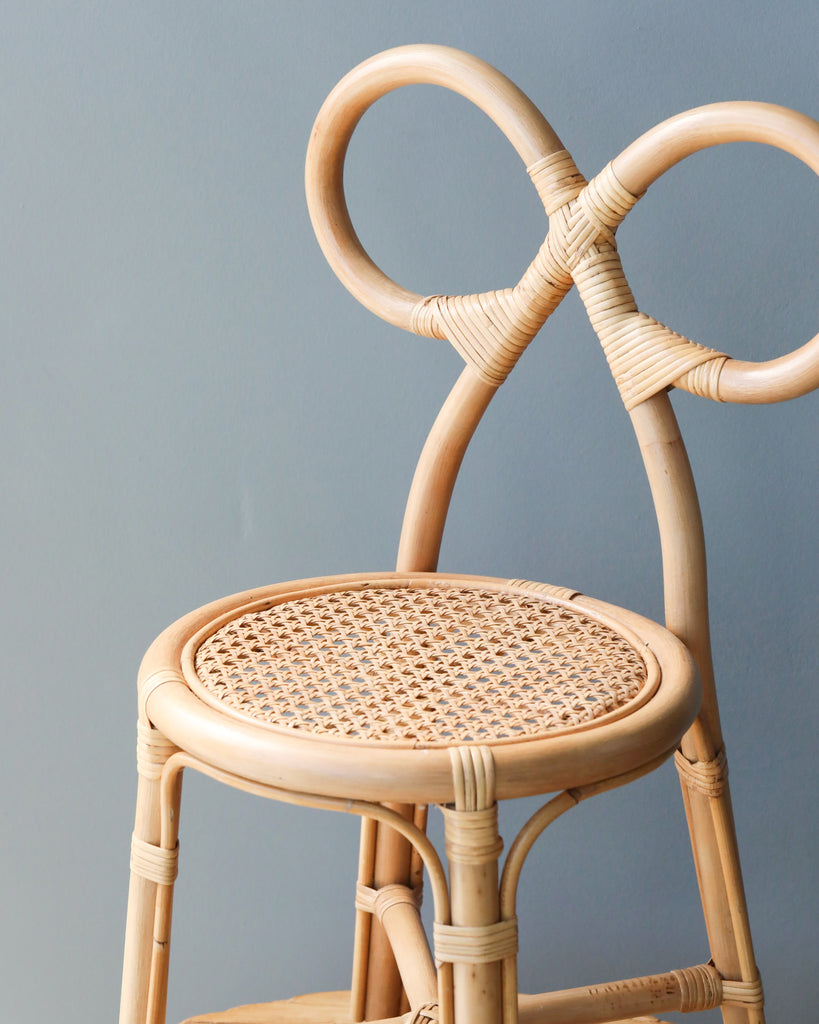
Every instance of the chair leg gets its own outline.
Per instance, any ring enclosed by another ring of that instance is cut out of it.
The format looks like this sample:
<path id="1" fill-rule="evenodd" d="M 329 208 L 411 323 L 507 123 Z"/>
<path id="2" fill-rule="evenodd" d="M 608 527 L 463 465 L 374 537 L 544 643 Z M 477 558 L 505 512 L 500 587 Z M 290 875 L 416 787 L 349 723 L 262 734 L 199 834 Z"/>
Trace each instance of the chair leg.
<path id="1" fill-rule="evenodd" d="M 120 1008 L 120 1024 L 163 1024 L 167 986 L 167 952 L 155 943 L 156 924 L 169 925 L 169 900 L 176 872 L 176 849 L 162 849 L 162 814 L 178 822 L 181 774 L 172 785 L 172 807 L 163 807 L 161 773 L 166 760 L 176 751 L 176 747 L 155 730 L 140 721 L 138 728 L 137 763 L 139 773 L 135 822 L 131 851 L 131 867 Z"/>
<path id="2" fill-rule="evenodd" d="M 482 747 L 462 748 L 451 750 L 456 787 L 456 806 L 443 808 L 446 849 L 449 866 L 451 898 L 451 925 L 435 924 L 435 956 L 439 963 L 452 963 L 455 1024 L 499 1024 L 502 1018 L 502 986 L 501 961 L 517 950 L 517 921 L 501 922 L 498 883 L 498 861 L 503 845 L 498 833 L 498 811 L 494 796 L 494 769 L 491 751 Z"/>
<path id="3" fill-rule="evenodd" d="M 754 956 L 727 777 L 727 764 L 723 750 L 710 760 L 691 760 L 679 751 L 676 761 L 680 776 L 707 931 L 714 965 L 724 980 L 723 989 L 729 1001 L 722 1006 L 723 1024 L 764 1024 L 763 996 L 760 979 Z"/>

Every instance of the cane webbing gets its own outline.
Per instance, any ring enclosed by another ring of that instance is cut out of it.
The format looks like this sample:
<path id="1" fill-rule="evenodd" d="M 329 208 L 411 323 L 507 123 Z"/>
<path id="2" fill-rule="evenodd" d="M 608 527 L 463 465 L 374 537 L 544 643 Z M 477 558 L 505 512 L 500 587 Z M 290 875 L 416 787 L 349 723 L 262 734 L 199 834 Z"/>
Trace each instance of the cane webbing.
<path id="1" fill-rule="evenodd" d="M 236 616 L 200 641 L 186 673 L 190 687 L 212 705 L 271 728 L 349 742 L 435 746 L 528 739 L 593 725 L 628 713 L 648 699 L 657 681 L 657 669 L 649 670 L 638 643 L 583 611 L 555 603 L 540 595 L 479 586 L 398 584 L 391 586 L 375 580 L 371 586 L 294 597 L 276 605 Z"/>

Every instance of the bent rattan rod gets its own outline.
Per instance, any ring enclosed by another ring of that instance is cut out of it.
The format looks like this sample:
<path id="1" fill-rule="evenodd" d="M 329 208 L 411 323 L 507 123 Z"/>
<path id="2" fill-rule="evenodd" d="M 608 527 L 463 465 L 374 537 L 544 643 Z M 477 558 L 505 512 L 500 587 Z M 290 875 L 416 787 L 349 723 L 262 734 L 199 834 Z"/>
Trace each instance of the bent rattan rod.
<path id="1" fill-rule="evenodd" d="M 735 101 L 708 105 L 687 111 L 660 123 L 633 142 L 614 159 L 611 165 L 617 177 L 630 192 L 639 195 L 671 167 L 693 153 L 718 144 L 739 141 L 767 144 L 792 154 L 819 175 L 819 123 L 810 117 L 784 107 L 756 102 Z M 819 387 L 819 333 L 806 344 L 784 356 L 759 363 L 728 359 L 719 374 L 718 396 L 721 401 L 744 403 L 770 403 L 797 397 Z"/>
<path id="2" fill-rule="evenodd" d="M 434 568 L 443 525 L 446 503 L 442 498 L 448 498 L 462 456 L 477 419 L 493 393 L 493 388 L 480 381 L 470 380 L 473 376 L 468 367 L 463 376 L 463 383 L 459 399 L 443 419 L 443 428 L 437 422 L 416 476 L 407 509 L 407 522 L 412 525 L 405 527 L 400 551 L 401 567 L 406 569 L 421 568 Z M 747 400 L 774 400 L 807 390 L 812 384 L 811 374 L 819 364 L 817 345 L 809 342 L 801 351 L 761 365 L 737 365 L 738 375 L 741 383 L 749 375 L 744 370 L 751 367 L 759 385 L 745 389 L 744 394 L 732 393 L 730 387 L 720 389 L 720 374 L 729 385 L 735 368 L 727 357 L 721 357 L 713 363 L 718 373 L 705 375 L 704 380 L 711 390 L 703 392 L 713 397 Z M 368 63 L 371 70 L 377 65 L 382 69 L 380 73 L 389 78 L 389 71 L 384 71 L 390 63 L 395 71 L 395 61 L 402 63 L 401 75 L 388 86 L 392 88 L 418 80 L 412 67 L 414 61 L 446 62 L 451 59 L 457 65 L 458 61 L 466 59 L 470 64 L 471 73 L 476 74 L 478 78 L 486 74 L 490 77 L 498 74 L 481 66 L 479 61 L 437 48 L 421 47 L 396 51 Z M 683 631 L 696 641 L 697 647 L 704 647 L 697 659 L 704 676 L 709 676 L 709 656 L 707 650 L 707 624 L 700 628 L 699 616 L 690 616 L 685 608 L 678 621 L 688 626 L 696 624 L 693 629 Z M 697 752 L 699 760 L 706 760 L 714 755 L 715 751 L 706 752 L 707 748 L 719 749 L 719 724 L 715 700 L 709 710 L 716 728 L 692 730 L 692 738 L 702 750 Z M 760 123 L 742 127 L 743 135 L 736 134 L 732 137 L 758 137 L 747 132 L 759 132 L 761 124 L 779 116 L 776 110 L 760 104 L 740 104 L 743 119 L 752 122 L 756 118 Z M 389 288 L 400 291 L 366 257 L 354 236 L 345 207 L 343 211 L 350 237 L 347 241 L 353 240 L 352 251 L 363 258 L 364 263 L 369 265 L 374 274 L 369 283 L 376 293 L 386 281 Z M 614 179 L 620 181 L 637 198 L 648 182 L 633 181 L 628 175 L 628 160 L 614 163 Z M 331 263 L 352 292 L 367 305 L 379 311 L 373 295 L 370 302 L 361 293 L 360 288 L 368 289 L 368 283 L 346 280 L 338 261 L 325 248 Z M 331 192 L 335 188 L 336 198 L 343 204 L 343 193 L 340 173 L 349 134 L 346 139 L 342 140 L 336 154 L 336 178 L 325 182 Z M 817 128 L 815 124 L 807 119 L 785 113 L 784 118 L 800 122 L 803 135 L 807 138 L 807 148 L 816 147 Z M 454 459 L 446 450 L 446 435 L 459 436 L 456 427 L 459 420 L 470 425 L 466 435 L 459 437 L 458 451 Z M 735 924 L 740 926 L 734 933 L 742 937 L 747 930 L 741 926 L 744 913 L 742 900 L 732 899 L 730 912 Z M 719 104 L 701 116 L 720 119 L 727 113 L 733 117 L 734 104 Z M 349 127 L 349 133 L 367 105 L 375 99 L 379 93 L 371 78 L 372 93 L 355 114 L 353 123 Z M 729 871 L 728 887 L 734 894 L 741 885 L 737 871 Z M 316 218 L 313 208 L 316 203 L 320 218 L 322 200 L 327 198 L 319 195 L 311 197 L 315 203 L 309 199 L 314 225 Z M 723 132 L 709 139 L 706 144 L 732 140 L 730 133 Z M 752 969 L 752 955 L 743 940 L 740 945 L 745 947 L 745 953 L 739 956 Z M 776 137 L 776 131 L 769 131 L 769 137 L 757 139 L 781 145 L 781 139 Z M 403 296 L 410 305 L 419 297 L 403 292 Z M 640 332 L 635 332 L 634 344 L 645 345 Z M 343 90 L 340 86 L 335 93 L 336 101 L 343 102 Z M 310 197 L 311 168 L 308 155 L 308 197 Z M 426 513 L 437 508 L 434 522 L 429 522 Z M 675 383 L 684 386 L 688 384 L 687 375 Z M 742 975 L 752 977 L 754 971 L 742 969 Z M 314 138 L 320 133 L 320 115 Z M 344 252 L 336 254 L 343 264 Z M 718 834 L 726 832 L 716 823 Z M 595 301 L 600 300 L 596 284 Z M 675 159 L 681 159 L 686 154 L 681 152 Z M 439 84 L 450 85 L 446 81 L 438 80 Z M 378 87 L 385 91 L 383 80 Z M 711 814 L 716 814 L 719 808 L 714 807 Z M 335 126 L 329 125 L 329 131 L 335 131 Z M 437 433 L 441 435 L 442 441 L 437 441 Z M 322 236 L 316 226 L 320 242 Z M 414 326 L 412 313 L 410 327 Z M 627 170 L 623 171 L 623 163 L 627 165 Z M 420 560 L 414 564 L 416 555 Z M 451 74 L 460 74 L 450 69 Z M 433 79 L 421 78 L 427 82 Z M 567 289 L 570 280 L 564 284 Z M 787 135 L 787 126 L 783 131 Z M 763 386 L 759 384 L 763 377 Z M 789 147 L 786 140 L 784 147 Z M 733 862 L 729 855 L 728 862 Z"/>
<path id="3" fill-rule="evenodd" d="M 343 165 L 351 135 L 366 110 L 380 97 L 407 84 L 435 84 L 449 89 L 472 101 L 498 125 L 528 166 L 564 148 L 553 129 L 530 99 L 503 74 L 480 59 L 448 47 L 425 45 L 400 47 L 380 53 L 349 72 L 330 93 L 316 119 L 306 162 L 306 192 L 314 231 L 330 265 L 348 289 L 374 313 L 393 324 L 411 331 L 414 314 L 423 297 L 396 284 L 373 263 L 358 239 L 350 219 L 343 190 Z"/>
<path id="4" fill-rule="evenodd" d="M 719 400 L 766 403 L 796 396 L 819 384 L 819 337 L 786 356 L 763 363 L 744 363 L 694 345 L 636 310 L 614 245 L 613 230 L 652 181 L 684 156 L 716 143 L 747 140 L 773 144 L 795 155 L 819 172 L 819 124 L 792 112 L 762 104 L 720 104 L 679 115 L 642 136 L 587 185 L 540 112 L 502 75 L 475 58 L 441 47 L 407 47 L 378 56 L 349 74 L 320 113 L 308 156 L 307 179 L 311 216 L 328 259 L 343 282 L 366 306 L 402 327 L 451 339 L 469 363 L 428 440 L 410 497 L 399 559 L 403 569 L 434 568 L 452 483 L 473 429 L 505 373 L 575 280 L 607 352 L 633 348 L 650 381 L 646 390 L 615 374 L 642 444 L 650 479 L 670 465 L 669 488 L 685 487 L 690 474 L 681 441 L 663 435 L 676 428 L 664 388 L 670 383 Z M 431 82 L 451 88 L 477 103 L 506 133 L 532 173 L 551 221 L 546 241 L 516 290 L 429 302 L 395 284 L 372 263 L 354 233 L 343 195 L 342 170 L 349 138 L 366 108 L 387 91 L 412 82 Z M 691 827 L 703 832 L 698 867 L 717 976 L 732 979 L 725 982 L 726 1002 L 740 1002 L 743 1024 L 761 1020 L 761 990 L 753 959 L 726 786 L 715 796 L 684 788 Z M 693 649 L 706 689 L 703 714 L 682 742 L 683 756 L 693 764 L 710 763 L 724 754 L 711 675 L 701 523 L 696 502 L 665 494 L 651 479 L 663 542 L 668 626 Z M 374 804 L 281 791 L 212 768 L 195 757 L 179 757 L 162 777 L 162 829 L 158 861 L 170 870 L 175 857 L 179 781 L 186 764 L 241 789 L 288 802 L 355 813 L 379 821 L 407 839 L 426 864 L 416 840 L 425 838 L 407 805 L 393 811 Z M 163 1006 L 172 888 L 159 877 L 157 887 L 151 1007 Z M 706 990 L 713 979 L 705 966 L 670 973 L 678 981 L 678 1010 L 698 1009 L 715 994 Z M 522 862 L 540 831 L 529 822 L 513 846 L 500 887 L 511 886 L 512 903 Z M 651 365 L 668 342 L 700 350 L 678 377 Z M 372 874 L 378 861 L 379 827 L 365 824 L 360 874 Z M 451 967 L 441 968 L 441 1011 L 449 1021 L 452 1013 Z M 538 825 L 560 812 L 557 804 L 541 809 Z M 445 897 L 449 900 L 441 861 L 434 855 Z M 569 790 L 563 796 L 571 807 L 582 790 Z M 370 935 L 362 934 L 355 942 L 366 953 Z M 143 841 L 135 847 L 137 856 L 150 857 Z M 660 457 L 660 448 L 673 448 L 677 455 Z M 600 788 L 582 787 L 584 797 Z M 626 378 L 634 362 L 626 359 Z"/>
<path id="5" fill-rule="evenodd" d="M 530 168 L 563 150 L 558 138 L 528 98 L 496 70 L 476 59 L 443 47 L 422 46 L 390 50 L 354 69 L 332 92 L 317 119 L 308 154 L 306 177 L 308 202 L 316 234 L 331 265 L 344 284 L 360 301 L 389 322 L 416 331 L 415 314 L 424 300 L 393 282 L 369 258 L 352 228 L 343 193 L 342 173 L 347 144 L 360 117 L 377 98 L 400 86 L 420 81 L 447 86 L 472 100 L 500 126 Z M 592 206 L 614 187 L 630 197 L 611 222 L 616 224 L 648 186 L 676 162 L 704 147 L 738 140 L 768 143 L 788 151 L 819 173 L 819 124 L 801 114 L 768 104 L 732 102 L 699 108 L 662 123 L 627 148 L 611 164 L 603 196 L 593 195 L 579 172 L 572 176 Z M 819 384 L 819 335 L 794 353 L 759 364 L 722 357 L 716 375 L 706 380 L 708 396 L 731 401 L 769 403 L 802 394 Z M 537 318 L 536 330 L 571 284 L 571 276 L 559 283 L 527 272 L 527 307 L 532 301 L 531 289 L 548 286 L 555 292 L 553 305 Z M 548 177 L 540 187 L 551 216 L 569 203 L 551 205 L 550 190 L 560 193 L 559 182 Z M 605 205 L 592 218 L 601 228 L 614 209 Z M 677 380 L 678 386 L 690 387 L 687 371 Z M 630 344 L 643 344 L 641 332 Z M 602 188 L 604 175 L 594 180 Z"/>
<path id="6" fill-rule="evenodd" d="M 662 551 L 666 625 L 689 647 L 699 667 L 703 688 L 703 705 L 697 720 L 681 741 L 682 754 L 691 762 L 711 762 L 723 749 L 710 645 L 706 560 L 701 514 L 690 467 L 670 400 L 664 393 L 632 410 L 631 418 L 642 452 L 658 519 Z M 698 871 L 701 888 L 708 893 L 706 918 L 714 958 L 724 975 L 739 976 L 749 983 L 759 977 L 754 956 L 731 810 L 726 795 L 714 800 L 682 788 L 688 818 L 713 836 L 714 855 L 721 870 L 721 883 L 713 871 Z M 679 528 L 681 519 L 687 528 Z"/>
<path id="7" fill-rule="evenodd" d="M 537 839 L 557 818 L 585 799 L 629 783 L 656 769 L 670 757 L 674 751 L 670 751 L 653 761 L 632 771 L 589 785 L 568 790 L 554 797 L 534 812 L 521 829 L 510 847 L 504 865 L 500 882 L 500 914 L 502 921 L 516 917 L 516 901 L 520 876 L 526 859 Z M 515 1024 L 518 1018 L 517 971 L 516 957 L 509 957 L 503 961 L 503 1024 Z"/>
<path id="8" fill-rule="evenodd" d="M 254 782 L 213 766 L 188 753 L 180 751 L 169 758 L 162 771 L 161 782 L 163 811 L 160 843 L 163 849 L 172 849 L 176 847 L 178 824 L 177 817 L 164 811 L 171 806 L 174 789 L 184 768 L 189 767 L 215 780 L 245 792 L 293 805 L 344 812 L 383 823 L 401 834 L 412 846 L 426 867 L 432 893 L 435 919 L 443 924 L 451 924 L 450 899 L 444 867 L 431 841 L 414 823 L 380 804 L 296 792 Z M 158 885 L 154 951 L 149 992 L 149 1007 L 155 1007 L 164 994 L 159 991 L 161 981 L 155 985 L 154 975 L 167 978 L 167 971 L 158 970 L 153 964 L 168 956 L 173 886 Z M 454 1024 L 453 1004 L 452 963 L 443 963 L 438 970 L 439 1024 Z"/>

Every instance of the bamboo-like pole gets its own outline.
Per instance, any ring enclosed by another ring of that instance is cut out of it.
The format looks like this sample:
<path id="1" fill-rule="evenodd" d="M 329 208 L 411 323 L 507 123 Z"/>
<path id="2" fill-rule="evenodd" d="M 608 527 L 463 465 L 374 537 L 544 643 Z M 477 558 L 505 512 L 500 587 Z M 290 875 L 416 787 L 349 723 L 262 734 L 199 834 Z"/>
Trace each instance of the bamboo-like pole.
<path id="1" fill-rule="evenodd" d="M 389 939 L 381 923 L 375 919 L 371 920 L 364 1015 L 364 1020 L 376 1020 L 397 1015 L 401 1012 L 403 987 L 399 970 Z M 373 883 L 375 889 L 391 884 L 410 885 L 411 863 L 411 846 L 405 839 L 387 825 L 379 823 L 376 834 Z M 413 821 L 415 809 L 413 805 L 397 805 L 387 804 L 388 808 L 408 821 Z"/>
<path id="2" fill-rule="evenodd" d="M 367 966 L 369 957 L 372 916 L 369 912 L 358 908 L 356 916 L 351 994 L 351 1017 L 353 1021 L 363 1021 L 365 1013 Z M 366 817 L 362 819 L 361 828 L 358 879 L 359 884 L 371 888 L 374 884 L 374 878 L 377 823 L 374 819 Z"/>
<path id="3" fill-rule="evenodd" d="M 129 889 L 120 1013 L 119 1024 L 146 1024 L 149 980 L 151 968 L 157 884 L 141 876 L 132 870 Z M 160 810 L 159 781 L 139 775 L 134 835 L 147 843 L 158 844 L 160 840 Z"/>
<path id="4" fill-rule="evenodd" d="M 520 997 L 519 1024 L 602 1024 L 634 1018 L 642 1019 L 659 1013 L 702 1010 L 716 1007 L 722 997 L 721 981 L 713 966 L 704 964 L 693 968 L 602 984 Z"/>
<path id="5" fill-rule="evenodd" d="M 441 409 L 427 438 L 417 465 L 406 506 L 396 567 L 397 572 L 436 571 L 437 563 L 447 514 L 457 475 L 468 445 L 481 418 L 497 389 L 480 379 L 470 367 L 465 367 Z"/>
<path id="6" fill-rule="evenodd" d="M 474 858 L 462 848 L 463 834 L 459 829 L 459 816 L 465 816 L 471 812 L 445 809 L 445 821 L 450 870 L 450 882 L 453 925 L 476 928 L 497 923 L 499 919 L 498 876 L 498 851 L 491 857 Z M 502 1014 L 502 994 L 501 961 L 486 963 L 461 963 L 456 961 L 453 965 L 454 1007 L 456 1024 L 498 1024 Z M 497 804 L 491 810 L 497 830 Z M 460 855 L 453 850 L 454 843 L 461 847 Z"/>
<path id="7" fill-rule="evenodd" d="M 398 886 L 389 886 L 378 890 L 379 896 L 376 900 L 376 911 L 388 939 L 397 963 L 403 987 L 408 999 L 410 1009 L 414 1010 L 437 1000 L 437 975 L 418 908 L 414 902 L 414 895 L 411 889 Z M 390 897 L 385 908 L 380 907 L 382 893 Z M 391 898 L 394 892 L 403 890 L 403 899 L 397 900 Z"/>
<path id="8" fill-rule="evenodd" d="M 496 390 L 478 378 L 468 366 L 462 372 L 431 429 L 418 463 L 407 503 L 397 563 L 397 572 L 432 571 L 436 569 L 445 521 L 457 474 L 467 447 L 480 419 Z M 357 925 L 356 948 L 363 947 L 364 939 L 358 935 L 365 929 L 369 932 L 367 973 L 364 984 L 363 1019 L 377 1019 L 398 1014 L 401 1009 L 401 989 L 400 974 L 383 928 L 378 921 L 359 921 Z M 393 883 L 412 884 L 409 846 L 387 828 L 379 827 L 376 836 L 374 883 L 375 887 Z M 415 812 L 409 804 L 400 811 L 410 821 Z"/>
<path id="9" fill-rule="evenodd" d="M 174 883 L 158 885 L 154 925 L 153 953 L 148 994 L 147 1024 L 164 1024 L 166 1014 Z M 179 816 L 182 782 L 182 767 L 171 760 L 164 769 L 160 784 L 160 812 L 161 816 L 160 849 L 168 851 L 176 851 L 178 840 Z"/>
<path id="10" fill-rule="evenodd" d="M 682 754 L 691 762 L 711 762 L 723 748 L 711 657 L 704 536 L 699 506 L 688 459 L 668 396 L 662 393 L 633 409 L 631 416 L 641 448 L 656 509 L 661 538 L 667 627 L 685 642 L 697 662 L 703 685 L 702 712 L 681 743 Z M 753 982 L 758 976 L 754 956 L 727 782 L 717 797 L 683 786 L 685 805 L 713 960 L 722 977 Z M 727 1006 L 722 1008 L 725 1024 L 763 1024 L 762 1009 Z"/>
<path id="11" fill-rule="evenodd" d="M 689 733 L 682 748 L 690 760 L 711 760 L 722 746 L 722 736 L 715 690 L 710 638 L 705 542 L 699 503 L 687 454 L 668 395 L 662 392 L 633 409 L 631 415 L 650 485 L 659 527 L 662 553 L 666 627 L 682 640 L 696 661 L 702 682 L 703 694 L 699 728 Z"/>
<path id="12" fill-rule="evenodd" d="M 220 782 L 245 792 L 286 803 L 354 814 L 379 825 L 389 826 L 391 831 L 402 838 L 415 852 L 424 865 L 429 878 L 436 920 L 447 923 L 451 920 L 451 906 L 444 868 L 433 845 L 421 829 L 412 821 L 388 807 L 363 801 L 324 796 L 284 789 L 250 780 L 213 766 L 188 753 L 180 752 L 172 756 L 170 768 L 176 773 L 184 767 L 190 767 Z M 438 972 L 438 990 L 441 1024 L 453 1024 L 451 1013 L 452 995 L 452 976 L 451 965 L 445 963 Z M 418 812 L 417 818 L 422 824 L 425 819 L 425 812 Z"/>
<path id="13" fill-rule="evenodd" d="M 151 1009 L 151 978 L 155 971 L 155 946 L 157 911 L 165 881 L 172 881 L 171 874 L 175 877 L 175 859 L 171 873 L 161 852 L 163 805 L 161 772 L 176 748 L 162 734 L 151 728 L 142 710 L 138 726 L 137 754 L 138 784 L 135 827 L 132 841 L 130 882 L 120 1010 L 120 1024 L 151 1024 L 164 1020 L 164 1002 L 158 1007 L 159 1018 Z M 178 822 L 181 792 L 178 786 L 170 793 L 170 809 Z"/>

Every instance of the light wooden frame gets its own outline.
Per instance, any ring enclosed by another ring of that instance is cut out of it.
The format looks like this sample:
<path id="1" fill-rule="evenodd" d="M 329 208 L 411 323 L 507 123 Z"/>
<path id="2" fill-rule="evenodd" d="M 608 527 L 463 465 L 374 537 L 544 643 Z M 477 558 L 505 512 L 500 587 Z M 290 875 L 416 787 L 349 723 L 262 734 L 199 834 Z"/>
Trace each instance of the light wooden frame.
<path id="1" fill-rule="evenodd" d="M 723 402 L 775 402 L 801 395 L 819 386 L 819 335 L 789 355 L 760 364 L 741 362 L 694 344 L 637 310 L 613 241 L 617 226 L 654 180 L 689 154 L 724 141 L 751 140 L 782 147 L 819 173 L 819 124 L 790 110 L 757 103 L 714 104 L 672 118 L 640 137 L 588 183 L 537 108 L 502 74 L 475 58 L 445 47 L 415 46 L 388 51 L 359 66 L 336 87 L 318 115 L 307 158 L 307 196 L 314 228 L 328 261 L 348 289 L 373 312 L 399 327 L 451 340 L 467 363 L 427 438 L 409 494 L 394 578 L 421 583 L 435 570 L 449 502 L 463 454 L 493 394 L 572 284 L 576 284 L 603 345 L 641 447 L 661 532 L 667 631 L 589 598 L 548 587 L 552 599 L 618 620 L 650 643 L 671 683 L 644 710 L 591 734 L 507 747 L 461 747 L 424 752 L 360 752 L 342 767 L 313 742 L 278 740 L 251 726 L 224 721 L 190 692 L 182 668 L 184 646 L 197 630 L 222 614 L 273 601 L 294 583 L 229 597 L 180 620 L 151 647 L 140 671 L 139 782 L 120 1024 L 163 1024 L 182 770 L 191 767 L 238 788 L 276 799 L 363 816 L 352 991 L 201 1017 L 196 1021 L 277 1022 L 387 1019 L 405 1012 L 415 1022 L 568 1024 L 651 1019 L 646 1014 L 721 1008 L 725 1024 L 764 1024 L 762 989 L 752 947 L 734 830 L 710 649 L 703 529 L 693 479 L 667 391 L 674 385 Z M 659 975 L 582 989 L 518 997 L 516 976 L 516 891 L 522 863 L 542 829 L 581 800 L 632 780 L 657 766 L 676 750 L 710 946 L 710 962 Z M 546 240 L 517 287 L 481 295 L 424 298 L 401 288 L 374 265 L 354 234 L 341 181 L 347 146 L 361 115 L 385 92 L 416 81 L 444 86 L 464 95 L 489 115 L 517 148 L 540 194 L 551 225 Z M 501 875 L 496 812 L 499 798 L 564 790 L 534 815 L 512 843 Z M 444 807 L 450 879 L 424 831 L 428 803 Z M 416 906 L 422 867 L 426 867 L 435 905 L 435 965 Z M 300 584 L 320 589 L 337 581 L 325 578 Z"/>

